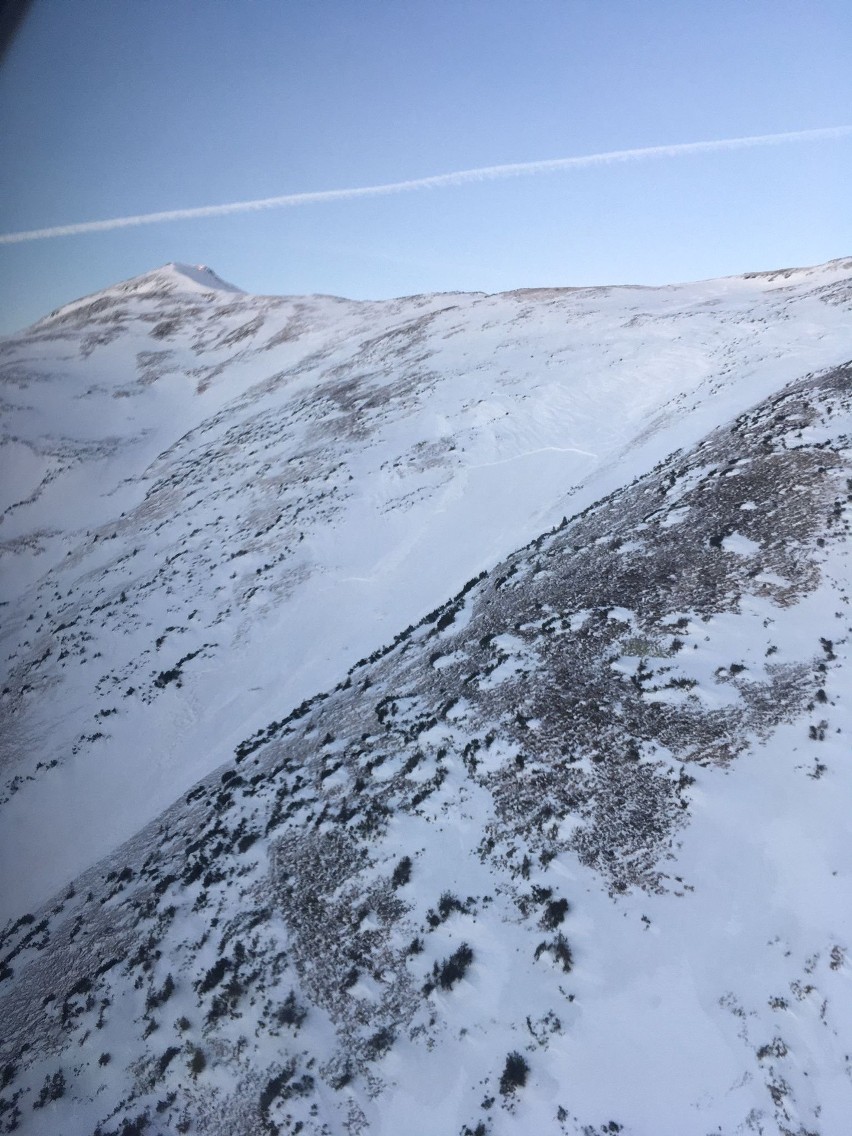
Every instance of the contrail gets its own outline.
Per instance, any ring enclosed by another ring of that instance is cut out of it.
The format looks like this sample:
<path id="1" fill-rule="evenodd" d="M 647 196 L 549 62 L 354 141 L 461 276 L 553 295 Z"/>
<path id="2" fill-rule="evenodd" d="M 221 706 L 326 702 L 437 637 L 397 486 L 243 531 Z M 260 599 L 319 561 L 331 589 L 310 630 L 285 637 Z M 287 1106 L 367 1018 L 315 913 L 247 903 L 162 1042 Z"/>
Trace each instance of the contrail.
<path id="1" fill-rule="evenodd" d="M 355 199 L 462 185 L 467 183 L 511 178 L 616 163 L 817 140 L 843 137 L 852 134 L 852 124 L 818 129 L 622 150 L 556 159 L 481 167 L 409 180 L 370 186 L 291 194 L 247 201 L 174 210 L 49 227 L 0 235 L 0 244 L 11 244 L 56 237 L 77 235 L 157 223 Z"/>

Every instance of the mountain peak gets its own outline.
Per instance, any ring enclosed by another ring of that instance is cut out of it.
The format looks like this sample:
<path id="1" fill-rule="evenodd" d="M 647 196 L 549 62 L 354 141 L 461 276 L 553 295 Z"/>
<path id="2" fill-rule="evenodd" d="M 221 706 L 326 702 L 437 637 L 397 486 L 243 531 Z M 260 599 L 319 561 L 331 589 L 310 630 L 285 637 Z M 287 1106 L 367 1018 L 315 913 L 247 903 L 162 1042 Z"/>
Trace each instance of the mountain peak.
<path id="1" fill-rule="evenodd" d="M 177 262 L 170 262 L 162 266 L 120 283 L 104 291 L 140 294 L 184 292 L 221 292 L 243 294 L 243 290 L 219 277 L 212 269 L 205 265 L 189 265 Z"/>
<path id="2" fill-rule="evenodd" d="M 163 276 L 171 276 L 177 284 L 184 288 L 222 291 L 243 294 L 243 290 L 219 277 L 208 265 L 189 265 L 177 262 L 170 262 L 152 274 Z"/>
<path id="3" fill-rule="evenodd" d="M 73 317 L 75 321 L 88 318 L 93 314 L 93 303 L 100 311 L 105 306 L 113 306 L 122 298 L 133 297 L 164 298 L 178 295 L 205 295 L 209 297 L 216 293 L 244 295 L 243 290 L 219 277 L 213 270 L 204 265 L 188 265 L 176 262 L 170 262 L 164 265 L 82 297 L 60 307 L 38 322 L 36 326 L 42 326 Z"/>

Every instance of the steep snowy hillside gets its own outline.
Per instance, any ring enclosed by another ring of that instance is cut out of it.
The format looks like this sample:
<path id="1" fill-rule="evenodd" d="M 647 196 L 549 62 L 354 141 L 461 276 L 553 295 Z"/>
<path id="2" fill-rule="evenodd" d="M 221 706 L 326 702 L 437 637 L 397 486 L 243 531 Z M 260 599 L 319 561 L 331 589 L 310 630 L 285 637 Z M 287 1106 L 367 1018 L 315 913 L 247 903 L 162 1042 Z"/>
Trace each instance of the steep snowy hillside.
<path id="1" fill-rule="evenodd" d="M 135 838 L 36 913 L 15 921 L 2 939 L 2 1113 L 4 1131 L 58 1134 L 389 1134 L 481 1136 L 708 1136 L 712 1133 L 841 1136 L 852 1114 L 852 857 L 849 844 L 850 506 L 852 499 L 852 364 L 802 376 L 507 556 L 347 673 L 334 688 L 278 715 L 241 740 L 228 761 Z M 234 669 L 235 688 L 253 676 Z"/>
<path id="2" fill-rule="evenodd" d="M 32 909 L 150 820 L 268 720 L 333 684 L 358 659 L 370 655 L 472 578 L 546 529 L 649 470 L 659 460 L 807 371 L 841 364 L 850 354 L 849 303 L 852 260 L 813 268 L 674 287 L 525 291 L 497 296 L 440 294 L 380 303 L 247 296 L 206 270 L 172 265 L 67 306 L 2 345 L 2 645 L 0 863 L 3 918 Z"/>

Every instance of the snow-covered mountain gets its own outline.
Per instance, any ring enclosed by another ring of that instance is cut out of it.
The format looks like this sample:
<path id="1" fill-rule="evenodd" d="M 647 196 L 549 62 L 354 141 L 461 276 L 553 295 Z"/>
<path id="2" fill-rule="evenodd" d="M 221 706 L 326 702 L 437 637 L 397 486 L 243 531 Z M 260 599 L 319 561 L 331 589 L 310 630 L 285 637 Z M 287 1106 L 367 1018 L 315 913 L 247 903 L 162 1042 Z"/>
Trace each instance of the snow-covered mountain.
<path id="1" fill-rule="evenodd" d="M 848 643 L 852 260 L 811 268 L 658 289 L 616 288 L 416 297 L 380 303 L 247 296 L 205 270 L 172 265 L 68 306 L 3 344 L 3 798 L 0 826 L 4 913 L 2 1082 L 4 1130 L 59 1133 L 430 1133 L 841 1134 L 852 1111 L 850 927 Z"/>

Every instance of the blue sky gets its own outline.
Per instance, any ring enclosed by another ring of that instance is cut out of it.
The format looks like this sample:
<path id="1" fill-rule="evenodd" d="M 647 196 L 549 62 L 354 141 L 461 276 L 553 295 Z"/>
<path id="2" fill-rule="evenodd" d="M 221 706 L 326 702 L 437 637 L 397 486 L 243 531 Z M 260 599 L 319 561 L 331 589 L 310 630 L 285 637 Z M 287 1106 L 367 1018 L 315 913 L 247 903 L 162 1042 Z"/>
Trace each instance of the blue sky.
<path id="1" fill-rule="evenodd" d="M 852 6 L 844 0 L 403 0 L 36 0 L 0 70 L 0 233 L 293 193 L 398 181 L 474 167 L 642 147 L 852 124 Z M 824 260 L 852 253 L 852 136 L 765 148 L 684 156 L 264 212 L 192 220 L 0 246 L 0 331 L 22 326 L 63 302 L 171 260 L 205 264 L 249 291 L 383 297 L 422 291 L 627 282 L 658 283 Z"/>

